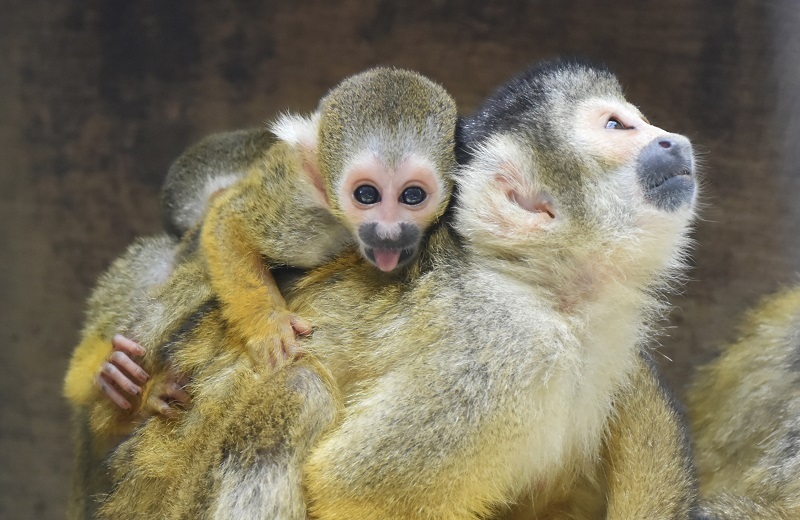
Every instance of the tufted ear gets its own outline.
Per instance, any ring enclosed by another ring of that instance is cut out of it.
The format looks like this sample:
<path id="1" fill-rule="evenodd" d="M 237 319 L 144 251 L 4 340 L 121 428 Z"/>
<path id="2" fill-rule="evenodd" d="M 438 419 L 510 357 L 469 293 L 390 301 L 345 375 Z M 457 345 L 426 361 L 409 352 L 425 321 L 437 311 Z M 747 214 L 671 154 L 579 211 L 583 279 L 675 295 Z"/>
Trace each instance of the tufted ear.
<path id="1" fill-rule="evenodd" d="M 315 154 L 317 149 L 319 122 L 319 116 L 316 112 L 310 116 L 304 116 L 286 113 L 281 115 L 277 120 L 270 125 L 270 129 L 275 136 L 280 140 L 292 145 L 298 146 Z"/>
<path id="2" fill-rule="evenodd" d="M 318 144 L 319 114 L 315 113 L 310 116 L 302 116 L 294 114 L 282 114 L 275 122 L 271 124 L 270 129 L 278 139 L 292 146 L 300 154 L 304 175 L 314 189 L 315 196 L 322 205 L 330 207 L 329 201 L 318 163 Z"/>

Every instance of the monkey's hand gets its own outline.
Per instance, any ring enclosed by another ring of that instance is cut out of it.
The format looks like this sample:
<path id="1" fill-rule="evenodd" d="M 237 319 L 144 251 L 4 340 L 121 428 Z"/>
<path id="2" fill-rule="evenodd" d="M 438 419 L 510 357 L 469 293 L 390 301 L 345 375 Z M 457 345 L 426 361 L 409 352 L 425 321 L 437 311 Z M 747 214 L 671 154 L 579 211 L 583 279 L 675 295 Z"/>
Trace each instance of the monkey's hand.
<path id="1" fill-rule="evenodd" d="M 155 381 L 147 393 L 143 401 L 143 404 L 139 412 L 139 417 L 144 418 L 154 415 L 160 415 L 170 419 L 174 419 L 178 417 L 180 409 L 187 409 L 191 400 L 189 394 L 184 390 L 188 382 L 188 378 L 170 372 L 162 379 Z"/>
<path id="2" fill-rule="evenodd" d="M 109 399 L 122 409 L 128 410 L 132 408 L 131 397 L 125 396 L 136 396 L 137 400 L 142 393 L 142 386 L 151 378 L 134 359 L 145 355 L 145 349 L 137 343 L 119 334 L 112 338 L 112 352 L 101 365 L 100 370 L 95 378 L 95 384 Z"/>
<path id="3" fill-rule="evenodd" d="M 160 414 L 173 419 L 177 414 L 174 404 L 184 408 L 188 406 L 190 398 L 183 388 L 186 382 L 183 377 L 170 373 L 154 381 L 145 391 L 144 386 L 151 378 L 135 359 L 145 355 L 145 349 L 134 341 L 121 335 L 115 335 L 112 339 L 113 350 L 103 363 L 95 381 L 100 390 L 114 403 L 122 409 L 129 410 L 136 404 L 141 404 L 137 413 L 142 419 L 154 414 Z"/>
<path id="4" fill-rule="evenodd" d="M 312 327 L 310 323 L 296 315 L 286 310 L 275 309 L 267 317 L 263 317 L 253 333 L 247 338 L 247 350 L 256 362 L 268 362 L 271 366 L 278 368 L 287 362 L 298 358 L 304 353 L 296 338 L 311 335 Z"/>

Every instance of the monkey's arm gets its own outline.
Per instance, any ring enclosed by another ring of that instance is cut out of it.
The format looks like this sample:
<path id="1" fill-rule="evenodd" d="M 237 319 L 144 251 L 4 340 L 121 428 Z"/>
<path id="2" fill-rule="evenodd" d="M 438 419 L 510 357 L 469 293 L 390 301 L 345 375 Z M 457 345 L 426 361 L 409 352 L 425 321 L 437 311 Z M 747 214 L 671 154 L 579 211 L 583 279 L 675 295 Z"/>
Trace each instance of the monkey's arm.
<path id="1" fill-rule="evenodd" d="M 85 405 L 93 399 L 95 387 L 99 387 L 109 398 L 121 408 L 130 410 L 131 404 L 120 390 L 131 395 L 140 395 L 142 391 L 141 385 L 149 379 L 149 375 L 134 361 L 134 357 L 142 357 L 145 353 L 143 347 L 123 336 L 117 335 L 109 341 L 104 337 L 93 335 L 86 339 L 76 348 L 65 381 L 64 395 L 76 406 Z"/>
<path id="2" fill-rule="evenodd" d="M 144 355 L 144 349 L 129 339 L 118 335 L 110 340 L 103 336 L 91 335 L 84 339 L 74 352 L 64 383 L 64 395 L 76 410 L 82 410 L 89 423 L 89 428 L 93 435 L 106 440 L 126 435 L 143 419 L 155 413 L 174 418 L 176 411 L 169 403 L 176 403 L 182 406 L 188 405 L 189 396 L 183 389 L 179 377 L 167 371 L 158 371 L 152 379 L 133 357 Z"/>
<path id="3" fill-rule="evenodd" d="M 242 209 L 254 188 L 247 185 L 244 189 L 232 188 L 230 193 L 220 196 L 220 203 L 214 203 L 204 224 L 201 236 L 201 245 L 206 261 L 212 285 L 222 305 L 223 315 L 233 331 L 243 338 L 248 352 L 257 360 L 267 360 L 274 365 L 280 364 L 282 360 L 297 353 L 295 333 L 304 334 L 310 333 L 310 325 L 287 310 L 285 301 L 260 252 L 260 247 L 254 227 L 262 223 L 248 221 L 251 212 Z"/>
<path id="4" fill-rule="evenodd" d="M 696 488 L 686 432 L 669 395 L 658 379 L 652 361 L 643 359 L 644 354 L 637 359 L 638 364 L 629 386 L 616 402 L 616 412 L 605 445 L 604 468 L 608 481 L 608 501 L 607 520 L 690 519 L 696 500 Z"/>

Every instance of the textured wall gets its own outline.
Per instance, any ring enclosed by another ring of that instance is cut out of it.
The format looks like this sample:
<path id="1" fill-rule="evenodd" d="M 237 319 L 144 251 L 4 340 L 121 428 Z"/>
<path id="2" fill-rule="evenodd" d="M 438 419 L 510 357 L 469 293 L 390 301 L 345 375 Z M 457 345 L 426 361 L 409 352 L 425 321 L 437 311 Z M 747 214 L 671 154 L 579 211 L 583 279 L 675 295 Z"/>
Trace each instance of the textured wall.
<path id="1" fill-rule="evenodd" d="M 190 0 L 111 2 L 92 0 L 4 1 L 0 22 L 0 278 L 0 518 L 62 518 L 70 463 L 67 408 L 60 396 L 61 380 L 81 323 L 83 303 L 96 276 L 134 236 L 155 231 L 160 225 L 156 193 L 169 162 L 186 146 L 208 132 L 258 124 L 281 110 L 310 111 L 325 90 L 347 75 L 378 63 L 414 68 L 446 85 L 467 113 L 495 86 L 531 61 L 564 53 L 585 55 L 605 62 L 618 72 L 630 97 L 656 125 L 691 136 L 700 151 L 706 174 L 704 219 L 699 226 L 690 282 L 672 317 L 671 336 L 662 339 L 663 364 L 674 386 L 685 382 L 691 365 L 706 358 L 720 340 L 730 336 L 736 313 L 766 292 L 793 281 L 800 262 L 799 148 L 794 142 L 800 126 L 800 72 L 800 14 L 792 0 L 642 1 L 525 1 L 441 0 L 410 2 L 343 0 L 194 2 Z"/>

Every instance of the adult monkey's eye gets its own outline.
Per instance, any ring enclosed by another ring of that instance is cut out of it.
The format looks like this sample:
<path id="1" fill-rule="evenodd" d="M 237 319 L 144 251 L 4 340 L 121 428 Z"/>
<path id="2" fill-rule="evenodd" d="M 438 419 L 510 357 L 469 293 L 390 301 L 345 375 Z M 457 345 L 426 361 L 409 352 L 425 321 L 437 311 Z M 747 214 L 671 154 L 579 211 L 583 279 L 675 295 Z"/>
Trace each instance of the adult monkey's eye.
<path id="1" fill-rule="evenodd" d="M 409 205 L 417 205 L 423 202 L 426 198 L 427 194 L 422 188 L 418 187 L 409 187 L 403 191 L 400 197 L 400 201 L 404 204 Z"/>
<path id="2" fill-rule="evenodd" d="M 362 204 L 367 205 L 371 205 L 376 203 L 380 201 L 380 195 L 377 189 L 373 186 L 365 184 L 360 186 L 356 188 L 353 195 L 356 201 Z"/>
<path id="3" fill-rule="evenodd" d="M 623 130 L 629 129 L 625 125 L 616 118 L 612 116 L 608 121 L 605 126 L 606 129 Z"/>

